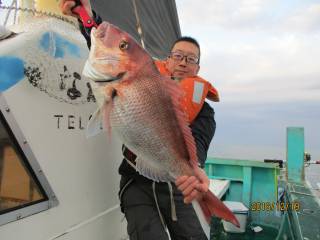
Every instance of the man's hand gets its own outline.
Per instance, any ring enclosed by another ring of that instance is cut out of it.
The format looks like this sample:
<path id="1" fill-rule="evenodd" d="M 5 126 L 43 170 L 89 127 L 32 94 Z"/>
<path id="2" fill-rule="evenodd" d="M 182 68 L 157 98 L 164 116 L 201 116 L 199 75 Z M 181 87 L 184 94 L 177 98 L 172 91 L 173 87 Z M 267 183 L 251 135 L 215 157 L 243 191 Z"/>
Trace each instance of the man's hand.
<path id="1" fill-rule="evenodd" d="M 187 203 L 191 203 L 194 199 L 201 199 L 204 194 L 208 191 L 210 182 L 209 178 L 208 178 L 203 169 L 199 168 L 198 167 L 195 171 L 195 176 L 181 176 L 176 179 L 175 183 L 179 190 L 183 193 L 184 197 L 184 201 L 187 205 Z"/>
<path id="2" fill-rule="evenodd" d="M 80 17 L 72 12 L 72 8 L 76 5 L 75 0 L 60 0 L 59 5 L 60 8 L 63 14 L 74 17 L 78 18 Z M 88 13 L 91 18 L 93 15 L 91 6 L 90 1 L 91 0 L 80 0 L 80 1 Z"/>

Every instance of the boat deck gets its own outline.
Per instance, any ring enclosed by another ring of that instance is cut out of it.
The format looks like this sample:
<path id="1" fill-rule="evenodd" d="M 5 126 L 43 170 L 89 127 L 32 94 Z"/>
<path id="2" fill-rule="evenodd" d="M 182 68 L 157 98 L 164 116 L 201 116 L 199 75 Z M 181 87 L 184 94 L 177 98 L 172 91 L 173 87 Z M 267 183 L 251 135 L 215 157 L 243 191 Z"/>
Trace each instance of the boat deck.
<path id="1" fill-rule="evenodd" d="M 276 239 L 278 233 L 278 229 L 270 227 L 264 226 L 259 226 L 263 228 L 264 229 L 260 232 L 256 233 L 249 227 L 247 228 L 245 233 L 238 234 L 240 233 L 235 234 L 231 233 L 227 233 L 223 230 L 223 226 L 218 226 L 221 227 L 221 231 L 211 232 L 210 239 L 213 240 L 265 240 Z"/>
<path id="2" fill-rule="evenodd" d="M 320 199 L 320 164 L 312 164 L 306 167 L 305 168 L 305 173 L 307 181 L 309 182 L 311 186 L 310 187 L 315 196 L 319 199 Z"/>

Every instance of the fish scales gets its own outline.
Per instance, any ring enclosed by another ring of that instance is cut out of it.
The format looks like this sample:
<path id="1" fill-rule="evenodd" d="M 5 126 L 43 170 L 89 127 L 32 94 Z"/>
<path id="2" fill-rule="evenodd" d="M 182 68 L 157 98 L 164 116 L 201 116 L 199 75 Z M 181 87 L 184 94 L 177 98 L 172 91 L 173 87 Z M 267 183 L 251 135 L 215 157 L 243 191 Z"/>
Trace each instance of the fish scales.
<path id="1" fill-rule="evenodd" d="M 136 80 L 131 84 L 122 89 L 117 90 L 121 96 L 113 98 L 113 109 L 110 114 L 110 123 L 112 130 L 116 132 L 121 139 L 138 157 L 140 161 L 152 161 L 154 165 L 164 168 L 170 173 L 167 177 L 171 175 L 171 178 L 152 179 L 154 180 L 173 181 L 175 177 L 182 175 L 188 175 L 192 174 L 191 167 L 188 163 L 189 155 L 183 140 L 183 134 L 176 118 L 171 98 L 165 88 L 162 77 L 156 72 L 146 73 L 142 69 L 140 73 L 132 77 Z M 142 75 L 153 76 L 152 80 Z M 144 68 L 149 68 L 149 66 L 144 66 Z M 154 72 L 156 69 L 151 68 Z"/>

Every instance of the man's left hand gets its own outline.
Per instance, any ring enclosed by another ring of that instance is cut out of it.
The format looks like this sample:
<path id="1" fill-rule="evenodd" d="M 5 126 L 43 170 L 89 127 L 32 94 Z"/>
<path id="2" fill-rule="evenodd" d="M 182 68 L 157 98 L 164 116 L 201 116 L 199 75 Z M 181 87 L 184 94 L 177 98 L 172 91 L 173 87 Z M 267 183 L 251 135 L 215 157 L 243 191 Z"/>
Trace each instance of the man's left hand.
<path id="1" fill-rule="evenodd" d="M 195 169 L 195 176 L 181 176 L 176 179 L 175 183 L 178 189 L 183 193 L 184 197 L 184 201 L 186 204 L 191 202 L 196 199 L 201 199 L 206 192 L 208 191 L 209 187 L 210 181 L 203 169 L 199 168 Z"/>

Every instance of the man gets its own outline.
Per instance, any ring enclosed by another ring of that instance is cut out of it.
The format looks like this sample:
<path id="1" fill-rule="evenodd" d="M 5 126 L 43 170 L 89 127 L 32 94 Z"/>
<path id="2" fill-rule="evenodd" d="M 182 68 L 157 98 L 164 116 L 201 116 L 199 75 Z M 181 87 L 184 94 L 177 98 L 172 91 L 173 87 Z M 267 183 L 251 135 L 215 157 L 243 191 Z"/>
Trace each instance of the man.
<path id="1" fill-rule="evenodd" d="M 127 148 L 123 146 L 124 159 L 119 168 L 121 178 L 119 195 L 121 204 L 121 208 L 125 215 L 128 223 L 127 229 L 131 240 L 146 240 L 153 239 L 162 240 L 169 239 L 164 227 L 167 227 L 172 240 L 193 239 L 201 240 L 207 238 L 202 229 L 191 203 L 192 200 L 201 198 L 203 194 L 208 191 L 209 184 L 209 180 L 205 173 L 200 167 L 196 171 L 196 177 L 192 176 L 181 176 L 177 178 L 175 184 L 167 183 L 156 183 L 140 175 L 135 169 L 135 155 Z M 197 147 L 197 153 L 199 161 L 199 165 L 203 168 L 207 155 L 207 151 L 215 131 L 214 110 L 203 100 L 208 96 L 213 100 L 218 101 L 218 96 L 217 92 L 209 83 L 197 76 L 199 69 L 200 51 L 200 47 L 195 39 L 188 37 L 178 39 L 173 45 L 170 54 L 165 61 L 159 61 L 155 62 L 161 74 L 168 75 L 174 80 L 178 81 L 183 89 L 190 94 L 182 104 L 188 114 L 191 128 Z M 71 10 L 75 5 L 74 0 L 61 0 L 60 7 L 64 14 L 77 17 Z M 81 2 L 89 14 L 100 25 L 101 19 L 92 12 L 89 0 L 82 0 Z M 90 29 L 84 28 L 80 22 L 81 31 L 87 41 L 89 48 L 91 44 L 90 39 Z M 200 96 L 198 89 L 194 84 L 203 87 Z"/>

